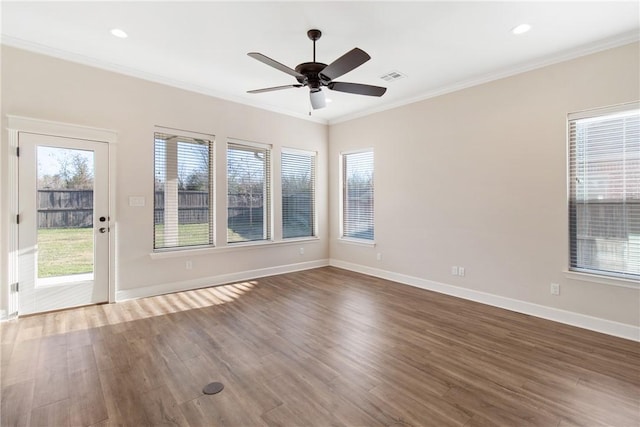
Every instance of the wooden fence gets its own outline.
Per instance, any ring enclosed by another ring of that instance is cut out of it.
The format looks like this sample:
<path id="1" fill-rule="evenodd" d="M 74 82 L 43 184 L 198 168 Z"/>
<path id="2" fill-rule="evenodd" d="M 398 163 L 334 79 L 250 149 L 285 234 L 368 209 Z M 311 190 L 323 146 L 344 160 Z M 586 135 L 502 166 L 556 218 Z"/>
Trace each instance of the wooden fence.
<path id="1" fill-rule="evenodd" d="M 93 190 L 68 190 L 38 190 L 37 195 L 38 217 L 38 228 L 71 228 L 93 227 Z"/>
<path id="2" fill-rule="evenodd" d="M 92 227 L 93 190 L 39 190 L 37 199 L 38 207 L 38 228 L 67 228 Z M 178 191 L 178 215 L 180 224 L 188 224 L 205 223 L 209 221 L 209 196 L 206 191 Z M 249 217 L 252 222 L 262 222 L 264 207 L 262 194 L 253 195 L 241 194 L 229 196 L 228 218 L 231 225 L 246 222 Z M 297 217 L 299 221 L 304 221 L 309 227 L 313 212 L 310 196 L 305 194 L 288 196 L 283 200 L 283 210 L 286 218 Z M 159 191 L 155 193 L 154 204 L 154 224 L 162 224 L 164 220 L 164 192 Z"/>

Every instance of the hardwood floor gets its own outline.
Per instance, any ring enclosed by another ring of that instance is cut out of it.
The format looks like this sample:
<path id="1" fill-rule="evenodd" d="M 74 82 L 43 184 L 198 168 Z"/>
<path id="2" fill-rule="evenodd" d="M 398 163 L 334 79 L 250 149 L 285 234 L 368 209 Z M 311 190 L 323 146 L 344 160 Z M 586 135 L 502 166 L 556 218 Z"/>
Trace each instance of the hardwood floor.
<path id="1" fill-rule="evenodd" d="M 640 426 L 640 344 L 354 273 L 329 267 L 218 287 L 21 318 L 1 325 L 1 426 L 67 426 L 146 425 L 223 426 L 392 426 L 529 426 Z M 204 395 L 201 388 L 215 380 L 226 386 L 219 395 Z"/>

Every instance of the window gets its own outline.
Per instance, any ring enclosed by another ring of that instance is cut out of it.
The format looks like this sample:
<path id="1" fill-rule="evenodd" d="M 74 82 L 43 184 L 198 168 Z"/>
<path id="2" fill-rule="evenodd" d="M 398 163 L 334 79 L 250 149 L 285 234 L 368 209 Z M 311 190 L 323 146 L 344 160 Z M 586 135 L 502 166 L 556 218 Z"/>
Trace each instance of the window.
<path id="1" fill-rule="evenodd" d="M 178 248 L 214 244 L 213 209 L 210 204 L 213 199 L 213 137 L 209 136 L 200 137 L 176 135 L 164 133 L 155 133 L 155 151 L 154 234 L 154 249 Z"/>
<path id="2" fill-rule="evenodd" d="M 265 145 L 241 142 L 229 142 L 227 150 L 227 172 L 228 190 L 227 201 L 228 217 L 227 242 L 232 243 L 265 240 L 271 239 L 270 217 L 271 213 L 270 202 L 270 147 Z"/>
<path id="3" fill-rule="evenodd" d="M 315 237 L 315 182 L 316 154 L 312 153 L 294 150 L 283 150 L 281 158 L 282 202 L 282 216 L 283 238 Z"/>
<path id="4" fill-rule="evenodd" d="M 374 240 L 374 204 L 374 181 L 373 177 L 374 167 L 373 150 L 342 154 L 341 162 L 342 172 L 342 238 L 348 238 L 370 240 Z"/>
<path id="5" fill-rule="evenodd" d="M 569 164 L 570 270 L 614 276 L 640 281 L 640 111 L 637 104 L 569 115 Z"/>

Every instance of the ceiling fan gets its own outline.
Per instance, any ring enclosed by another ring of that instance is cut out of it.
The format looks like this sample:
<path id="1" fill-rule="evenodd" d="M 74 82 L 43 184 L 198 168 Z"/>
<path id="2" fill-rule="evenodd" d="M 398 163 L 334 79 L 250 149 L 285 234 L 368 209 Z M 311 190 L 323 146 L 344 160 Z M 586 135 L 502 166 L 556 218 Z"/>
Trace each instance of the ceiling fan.
<path id="1" fill-rule="evenodd" d="M 315 44 L 322 34 L 320 30 L 312 29 L 307 32 L 308 37 L 313 41 L 313 62 L 307 62 L 297 65 L 294 70 L 260 53 L 250 52 L 248 56 L 295 77 L 298 83 L 289 85 L 272 87 L 248 91 L 247 93 L 260 93 L 293 88 L 309 87 L 311 104 L 314 109 L 324 108 L 326 104 L 325 94 L 321 91 L 323 86 L 327 87 L 332 90 L 355 94 L 381 97 L 386 92 L 386 88 L 364 84 L 333 81 L 337 78 L 360 66 L 371 58 L 368 54 L 359 48 L 355 48 L 345 54 L 328 65 L 316 61 L 316 53 Z"/>

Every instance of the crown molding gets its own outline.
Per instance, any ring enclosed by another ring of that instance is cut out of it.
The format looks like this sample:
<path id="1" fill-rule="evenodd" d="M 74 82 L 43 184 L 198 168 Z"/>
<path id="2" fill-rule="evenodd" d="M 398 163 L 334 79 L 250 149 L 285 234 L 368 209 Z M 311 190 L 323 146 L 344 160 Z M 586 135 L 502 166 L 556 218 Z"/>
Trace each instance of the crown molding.
<path id="1" fill-rule="evenodd" d="M 128 67 L 118 64 L 100 60 L 84 55 L 55 48 L 9 36 L 3 35 L 0 38 L 0 44 L 76 63 L 160 84 L 188 91 L 213 97 L 227 101 L 260 109 L 304 120 L 326 125 L 328 120 L 309 115 L 305 113 L 299 113 L 284 109 L 248 101 L 246 99 L 226 94 L 209 88 L 183 81 L 169 78 Z"/>
<path id="2" fill-rule="evenodd" d="M 422 101 L 494 81 L 509 77 L 581 57 L 622 46 L 640 41 L 640 31 L 631 31 L 620 35 L 570 49 L 532 61 L 506 68 L 475 78 L 461 81 L 426 92 L 411 98 L 350 114 L 345 115 L 329 121 L 329 125 L 345 122 Z"/>
<path id="3" fill-rule="evenodd" d="M 341 123 L 422 101 L 483 84 L 595 53 L 640 41 L 640 31 L 631 31 L 609 38 L 570 49 L 532 61 L 506 68 L 478 77 L 457 82 L 422 93 L 414 97 L 349 114 L 344 115 L 334 119 L 328 120 L 280 108 L 249 101 L 243 98 L 226 94 L 212 89 L 179 80 L 171 79 L 151 73 L 130 68 L 122 65 L 99 60 L 80 54 L 62 50 L 4 35 L 0 39 L 0 44 L 25 50 L 141 79 L 205 95 L 271 112 L 326 125 L 331 125 Z"/>

